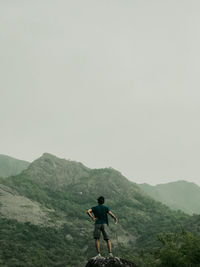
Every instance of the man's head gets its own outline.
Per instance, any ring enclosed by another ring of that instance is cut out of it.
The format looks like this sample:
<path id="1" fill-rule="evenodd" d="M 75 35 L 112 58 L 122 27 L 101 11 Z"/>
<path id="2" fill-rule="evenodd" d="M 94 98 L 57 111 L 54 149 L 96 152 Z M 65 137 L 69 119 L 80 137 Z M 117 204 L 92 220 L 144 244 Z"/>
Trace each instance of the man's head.
<path id="1" fill-rule="evenodd" d="M 98 204 L 102 205 L 103 203 L 104 205 L 104 198 L 105 197 L 101 196 L 96 200 L 98 200 Z"/>

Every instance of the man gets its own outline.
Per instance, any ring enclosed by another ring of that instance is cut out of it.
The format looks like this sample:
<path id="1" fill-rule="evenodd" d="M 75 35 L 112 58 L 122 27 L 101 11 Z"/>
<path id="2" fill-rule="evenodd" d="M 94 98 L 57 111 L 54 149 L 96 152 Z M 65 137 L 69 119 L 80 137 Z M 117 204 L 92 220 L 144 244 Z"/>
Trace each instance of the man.
<path id="1" fill-rule="evenodd" d="M 112 253 L 112 249 L 111 242 L 109 238 L 108 229 L 108 218 L 107 214 L 109 214 L 114 220 L 116 225 L 118 221 L 114 214 L 113 214 L 107 206 L 103 205 L 104 203 L 104 197 L 102 196 L 101 195 L 98 199 L 98 206 L 93 207 L 86 212 L 95 223 L 94 234 L 95 244 L 98 255 L 97 256 L 101 257 L 100 250 L 100 243 L 99 241 L 101 233 L 102 232 L 104 239 L 107 243 L 109 254 L 110 257 L 113 257 Z M 93 216 L 92 214 L 93 212 Z"/>

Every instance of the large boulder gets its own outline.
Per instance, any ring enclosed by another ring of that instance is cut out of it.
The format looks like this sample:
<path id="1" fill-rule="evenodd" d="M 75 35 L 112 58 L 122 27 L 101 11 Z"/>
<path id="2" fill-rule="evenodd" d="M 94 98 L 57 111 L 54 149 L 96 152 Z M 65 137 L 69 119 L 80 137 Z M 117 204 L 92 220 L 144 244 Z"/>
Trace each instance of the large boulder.
<path id="1" fill-rule="evenodd" d="M 133 263 L 124 259 L 119 258 L 115 257 L 105 257 L 107 258 L 101 257 L 94 257 L 89 260 L 85 267 L 138 267 Z"/>

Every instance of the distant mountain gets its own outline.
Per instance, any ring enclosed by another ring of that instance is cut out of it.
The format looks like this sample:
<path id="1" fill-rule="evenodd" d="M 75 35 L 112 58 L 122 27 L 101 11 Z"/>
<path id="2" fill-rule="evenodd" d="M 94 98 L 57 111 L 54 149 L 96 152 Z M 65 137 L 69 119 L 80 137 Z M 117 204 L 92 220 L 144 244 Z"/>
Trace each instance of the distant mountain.
<path id="1" fill-rule="evenodd" d="M 178 181 L 176 182 L 172 182 L 165 184 L 159 184 L 155 186 L 152 186 L 148 184 L 139 184 L 139 187 L 146 193 L 151 197 L 158 201 L 159 201 L 166 205 L 175 210 L 181 210 L 191 215 L 194 214 L 200 214 L 200 187 L 197 185 L 193 183 L 185 181 Z"/>
<path id="2" fill-rule="evenodd" d="M 9 156 L 0 154 L 0 177 L 6 177 L 8 176 L 17 175 L 27 168 L 29 166 L 29 162 L 21 160 L 16 159 Z"/>
<path id="3" fill-rule="evenodd" d="M 2 246 L 2 265 L 7 261 L 8 266 L 63 266 L 73 267 L 84 266 L 88 259 L 96 253 L 92 239 L 93 223 L 85 212 L 96 204 L 96 200 L 101 194 L 105 197 L 106 203 L 116 215 L 120 221 L 116 227 L 110 218 L 111 237 L 115 255 L 131 259 L 132 255 L 141 249 L 148 251 L 157 244 L 156 235 L 161 232 L 173 231 L 189 217 L 185 213 L 173 211 L 166 206 L 154 200 L 145 193 L 134 183 L 125 178 L 121 173 L 111 168 L 99 169 L 89 169 L 81 163 L 58 158 L 50 154 L 46 153 L 29 165 L 27 169 L 18 175 L 0 179 L 0 212 L 1 216 L 0 227 L 3 234 L 1 238 Z M 102 252 L 105 253 L 105 245 Z M 20 255 L 17 251 L 22 251 Z"/>

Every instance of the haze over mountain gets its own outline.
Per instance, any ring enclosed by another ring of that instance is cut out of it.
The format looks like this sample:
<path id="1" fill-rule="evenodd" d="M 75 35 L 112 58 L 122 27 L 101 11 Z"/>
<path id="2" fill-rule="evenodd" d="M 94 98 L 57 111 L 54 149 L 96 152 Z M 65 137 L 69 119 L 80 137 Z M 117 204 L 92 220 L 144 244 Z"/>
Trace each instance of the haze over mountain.
<path id="1" fill-rule="evenodd" d="M 5 155 L 0 154 L 0 177 L 5 177 L 19 174 L 20 173 L 29 166 L 29 162 L 27 161 L 16 159 L 12 157 Z"/>
<path id="2" fill-rule="evenodd" d="M 175 210 L 181 210 L 191 215 L 194 213 L 195 214 L 200 214 L 200 187 L 194 183 L 189 182 L 185 181 L 179 181 L 175 182 L 171 182 L 166 184 L 159 184 L 155 186 L 150 185 L 145 183 L 143 184 L 139 184 L 138 186 L 151 197 L 156 200 L 161 202 L 166 205 Z"/>
<path id="3" fill-rule="evenodd" d="M 100 168 L 104 166 L 113 166 L 135 182 L 154 184 L 168 182 L 170 178 L 186 177 L 200 185 L 200 170 L 199 166 L 200 134 L 199 116 L 200 112 L 200 81 L 199 77 L 200 59 L 200 37 L 199 33 L 200 15 L 200 0 L 167 1 L 155 0 L 132 1 L 100 0 L 53 1 L 45 0 L 41 1 L 31 0 L 10 1 L 2 0 L 0 4 L 0 29 L 1 35 L 0 66 L 1 77 L 0 81 L 1 91 L 0 104 L 1 138 L 1 153 L 8 154 L 31 161 L 47 150 L 62 157 L 67 155 L 84 163 L 92 168 Z"/>
<path id="4" fill-rule="evenodd" d="M 154 200 L 147 195 L 134 183 L 125 178 L 121 173 L 111 168 L 99 169 L 90 169 L 86 167 L 81 163 L 58 158 L 52 154 L 45 153 L 41 157 L 30 164 L 28 168 L 18 175 L 5 178 L 0 178 L 1 189 L 0 198 L 1 228 L 4 234 L 3 236 L 5 245 L 4 249 L 12 254 L 10 261 L 14 256 L 18 263 L 22 262 L 17 253 L 18 247 L 25 246 L 26 240 L 19 238 L 25 234 L 30 237 L 27 239 L 29 249 L 24 252 L 23 262 L 29 261 L 31 262 L 38 261 L 37 255 L 41 254 L 41 257 L 46 259 L 48 266 L 55 266 L 59 260 L 56 256 L 52 259 L 51 252 L 53 248 L 54 255 L 61 254 L 63 255 L 62 261 L 69 266 L 81 266 L 80 263 L 85 261 L 95 253 L 92 240 L 93 224 L 86 214 L 87 209 L 95 205 L 97 197 L 101 195 L 105 195 L 106 203 L 116 215 L 119 219 L 119 223 L 117 227 L 110 221 L 110 227 L 112 234 L 111 238 L 114 245 L 114 252 L 117 253 L 117 243 L 120 248 L 121 256 L 126 255 L 131 255 L 140 249 L 149 250 L 156 242 L 156 234 L 162 232 L 170 231 L 174 230 L 189 217 L 183 213 L 170 210 L 168 207 Z M 48 235 L 55 239 L 51 245 L 48 241 Z M 8 248 L 12 246 L 12 252 Z M 117 240 L 115 235 L 117 229 Z"/>

